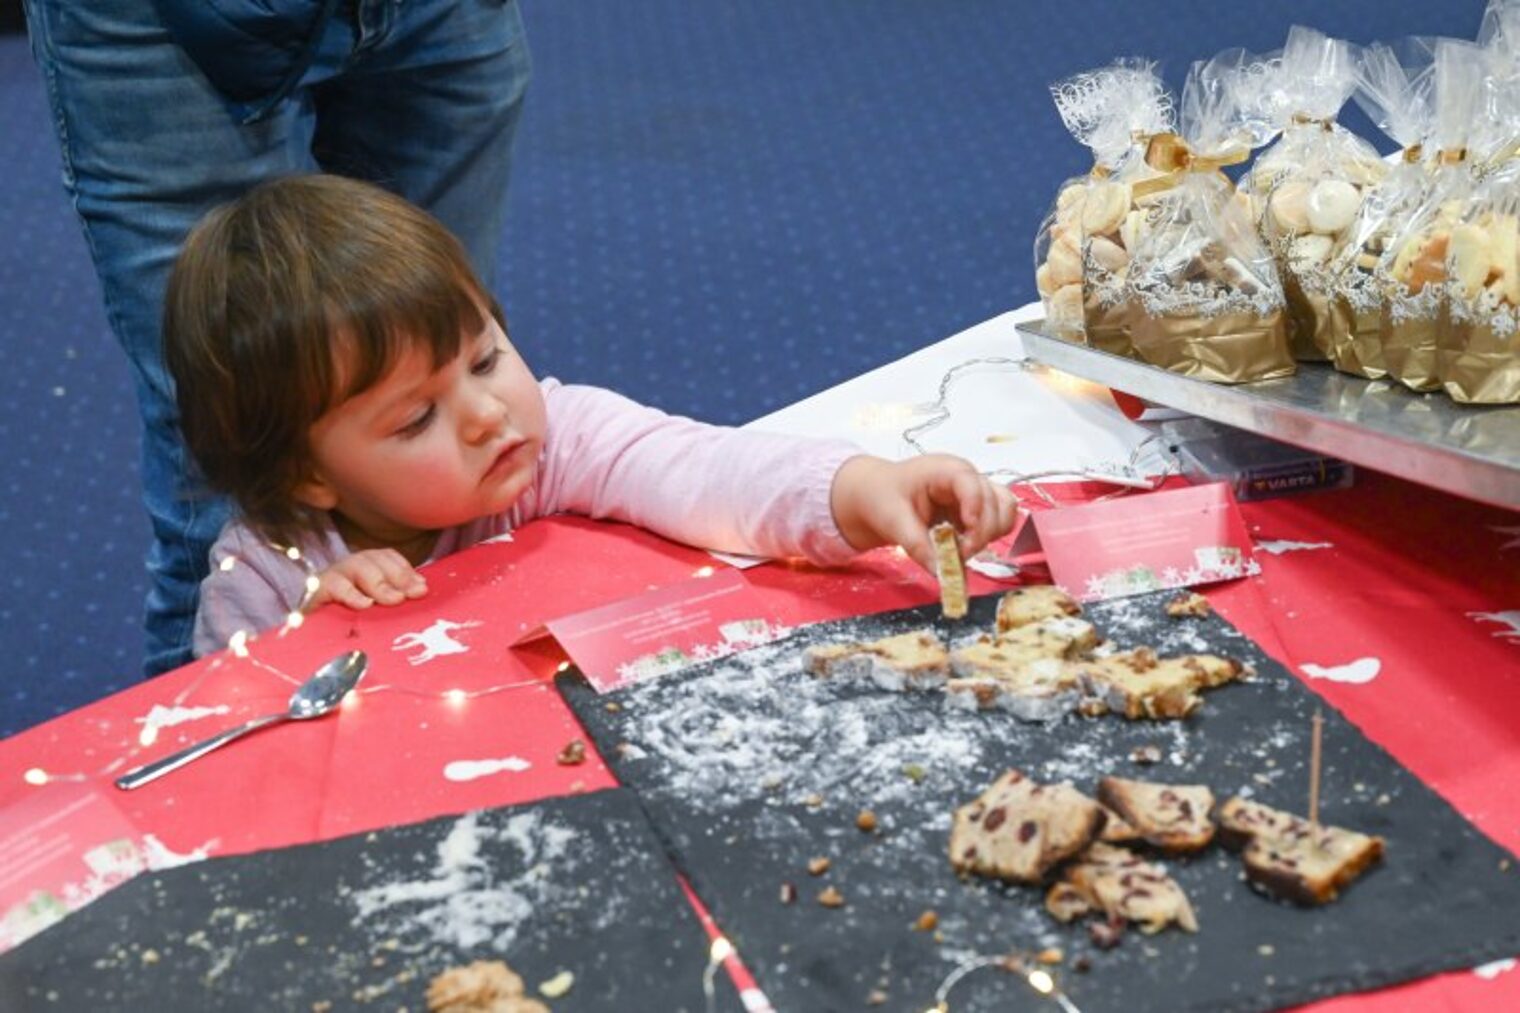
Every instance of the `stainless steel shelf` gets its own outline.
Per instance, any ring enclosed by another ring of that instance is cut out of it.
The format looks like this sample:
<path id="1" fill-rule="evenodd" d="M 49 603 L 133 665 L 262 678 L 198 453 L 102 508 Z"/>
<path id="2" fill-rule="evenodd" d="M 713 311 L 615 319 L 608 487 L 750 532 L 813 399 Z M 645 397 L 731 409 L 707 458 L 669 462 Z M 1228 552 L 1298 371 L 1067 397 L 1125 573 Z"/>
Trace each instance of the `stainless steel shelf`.
<path id="1" fill-rule="evenodd" d="M 1480 501 L 1520 510 L 1520 407 L 1485 407 L 1457 405 L 1441 394 L 1415 394 L 1393 383 L 1360 379 L 1342 374 L 1323 364 L 1301 363 L 1295 377 L 1230 386 L 1185 377 L 1139 362 L 1061 340 L 1044 332 L 1040 321 L 1018 326 L 1027 355 L 1036 362 L 1158 403 Z"/>

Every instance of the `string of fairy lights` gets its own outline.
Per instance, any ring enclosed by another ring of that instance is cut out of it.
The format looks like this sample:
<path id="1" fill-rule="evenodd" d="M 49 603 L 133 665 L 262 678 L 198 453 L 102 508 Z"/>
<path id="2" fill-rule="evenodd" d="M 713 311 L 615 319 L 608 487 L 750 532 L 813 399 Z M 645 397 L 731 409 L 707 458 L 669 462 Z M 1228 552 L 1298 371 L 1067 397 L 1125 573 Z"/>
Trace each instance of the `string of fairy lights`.
<path id="1" fill-rule="evenodd" d="M 274 546 L 306 572 L 301 599 L 286 615 L 281 625 L 261 635 L 245 629 L 239 629 L 230 636 L 225 653 L 213 660 L 170 699 L 169 708 L 184 707 L 208 679 L 233 664 L 243 663 L 268 674 L 293 687 L 300 687 L 304 681 L 257 656 L 251 646 L 262 637 L 281 638 L 302 627 L 320 593 L 320 578 L 308 558 L 296 546 Z M 537 678 L 490 685 L 468 690 L 462 688 L 426 689 L 390 683 L 360 685 L 349 691 L 342 700 L 341 709 L 351 711 L 359 706 L 362 698 L 382 693 L 390 693 L 444 701 L 459 707 L 479 698 L 515 690 L 544 686 L 544 680 Z M 53 782 L 80 782 L 113 774 L 158 742 L 159 725 L 145 722 L 135 744 L 125 753 L 94 772 L 59 772 L 31 766 L 21 776 L 28 785 L 41 786 Z M 229 572 L 240 564 L 237 557 L 227 556 L 218 564 L 221 572 Z M 566 671 L 570 662 L 561 662 L 556 671 Z M 706 573 L 710 575 L 713 569 L 705 566 Z"/>
<path id="2" fill-rule="evenodd" d="M 1025 954 L 1015 951 L 1001 954 L 977 954 L 965 959 L 950 971 L 936 989 L 932 1004 L 922 1013 L 952 1013 L 949 995 L 963 979 L 981 970 L 996 970 L 1020 978 L 1038 998 L 1052 1002 L 1064 1013 L 1081 1013 L 1080 1009 L 1060 988 L 1054 975 Z M 703 973 L 702 982 L 706 1013 L 717 1013 L 716 974 L 725 962 L 738 956 L 736 949 L 726 937 L 719 935 L 710 944 L 708 961 Z M 746 1008 L 756 1008 L 746 1001 Z M 770 1010 L 768 1003 L 763 1009 Z"/>
<path id="3" fill-rule="evenodd" d="M 1134 447 L 1127 460 L 1115 466 L 1021 472 L 1010 469 L 993 469 L 982 474 L 1007 484 L 1025 486 L 1052 506 L 1056 503 L 1038 484 L 1041 479 L 1081 479 L 1115 484 L 1116 490 L 1094 499 L 1107 499 L 1133 491 L 1154 489 L 1173 468 L 1163 459 L 1149 478 L 1140 469 L 1156 438 L 1153 434 Z M 889 407 L 883 417 L 918 419 L 901 432 L 902 441 L 920 455 L 932 452 L 922 441 L 927 434 L 951 420 L 950 395 L 957 382 L 972 372 L 989 369 L 1028 372 L 1041 368 L 1026 358 L 980 357 L 961 362 L 942 374 L 933 403 Z M 950 994 L 966 977 L 988 968 L 1021 977 L 1035 995 L 1054 1003 L 1065 1013 L 1081 1013 L 1045 968 L 1033 966 L 1017 952 L 968 957 L 943 979 L 925 1013 L 951 1013 Z M 256 656 L 251 647 L 261 636 L 244 628 L 230 636 L 226 650 L 172 697 L 170 708 L 184 707 L 210 676 L 230 664 L 245 663 L 294 687 L 303 681 Z M 457 688 L 430 690 L 396 684 L 367 685 L 350 690 L 340 706 L 346 710 L 357 706 L 361 697 L 386 692 L 464 704 L 468 701 L 509 691 L 544 686 L 542 678 L 496 684 L 472 690 Z M 274 546 L 305 571 L 302 596 L 278 627 L 261 635 L 281 638 L 302 627 L 321 591 L 321 579 L 310 560 L 295 546 Z M 33 767 L 23 773 L 24 782 L 37 787 L 54 781 L 83 781 L 112 774 L 156 743 L 158 727 L 146 722 L 135 747 L 94 773 L 56 773 Z M 717 1009 L 716 974 L 726 961 L 738 955 L 732 943 L 722 935 L 713 940 L 701 982 L 709 1013 Z M 239 565 L 239 558 L 228 555 L 218 566 L 225 573 Z M 706 565 L 694 572 L 697 577 L 711 576 L 715 568 Z M 560 672 L 569 667 L 567 660 L 559 665 Z"/>
<path id="4" fill-rule="evenodd" d="M 1125 461 L 1119 464 L 1084 468 L 1025 471 L 1004 468 L 982 471 L 985 476 L 1012 486 L 1026 486 L 1048 505 L 1055 506 L 1057 502 L 1037 483 L 1041 480 L 1078 479 L 1113 484 L 1116 490 L 1091 498 L 1089 502 L 1103 501 L 1135 491 L 1154 491 L 1167 476 L 1176 472 L 1175 463 L 1163 455 L 1151 456 L 1161 447 L 1159 434 L 1151 433 L 1136 444 Z M 988 370 L 1041 374 L 1049 378 L 1058 376 L 1027 357 L 989 356 L 966 360 L 950 368 L 941 377 L 934 401 L 913 408 L 912 416 L 927 416 L 901 431 L 901 439 L 919 454 L 933 452 L 921 442 L 921 437 L 951 420 L 950 397 L 952 389 L 966 374 Z M 1151 466 L 1149 475 L 1141 469 L 1147 462 Z"/>

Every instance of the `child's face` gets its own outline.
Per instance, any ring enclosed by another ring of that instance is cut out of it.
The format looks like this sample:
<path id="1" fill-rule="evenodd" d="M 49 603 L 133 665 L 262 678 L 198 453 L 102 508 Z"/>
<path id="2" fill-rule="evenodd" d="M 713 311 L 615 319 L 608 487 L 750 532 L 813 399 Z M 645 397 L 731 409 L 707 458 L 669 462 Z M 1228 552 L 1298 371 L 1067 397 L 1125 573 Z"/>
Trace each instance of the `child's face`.
<path id="1" fill-rule="evenodd" d="M 426 350 L 409 350 L 377 384 L 326 412 L 309 430 L 317 474 L 296 492 L 304 504 L 334 512 L 373 545 L 401 545 L 422 534 L 507 510 L 533 482 L 545 432 L 545 408 L 538 383 L 494 319 L 487 317 L 487 326 L 478 335 L 465 340 L 457 357 L 435 372 Z"/>

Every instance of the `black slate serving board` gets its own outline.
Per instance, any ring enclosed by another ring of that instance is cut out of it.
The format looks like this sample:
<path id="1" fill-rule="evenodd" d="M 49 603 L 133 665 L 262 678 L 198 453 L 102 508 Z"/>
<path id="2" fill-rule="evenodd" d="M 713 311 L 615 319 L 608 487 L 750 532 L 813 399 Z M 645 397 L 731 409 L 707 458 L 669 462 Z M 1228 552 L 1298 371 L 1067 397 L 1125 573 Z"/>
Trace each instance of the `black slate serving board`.
<path id="1" fill-rule="evenodd" d="M 11 1010 L 149 1010 L 158 1011 L 363 1009 L 424 1010 L 426 985 L 441 970 L 478 959 L 503 959 L 522 976 L 528 991 L 566 969 L 575 975 L 570 992 L 549 1002 L 554 1012 L 658 1009 L 701 1013 L 708 943 L 635 797 L 622 789 L 443 818 L 314 844 L 206 861 L 137 877 L 0 958 L 0 1009 Z M 733 987 L 719 974 L 717 1009 L 741 1009 Z"/>
<path id="2" fill-rule="evenodd" d="M 1174 619 L 1164 615 L 1165 592 L 1089 606 L 1085 615 L 1121 647 L 1149 644 L 1164 654 L 1204 652 L 1233 656 L 1254 666 L 1255 679 L 1209 692 L 1200 713 L 1181 723 L 1071 717 L 1043 726 L 953 707 L 939 694 L 902 694 L 815 678 L 800 672 L 801 652 L 808 644 L 875 637 L 937 624 L 954 643 L 992 627 L 996 595 L 976 600 L 967 621 L 945 626 L 934 606 L 812 626 L 790 638 L 659 681 L 597 697 L 579 678 L 562 680 L 563 691 L 624 783 L 638 791 L 671 853 L 780 1011 L 858 1009 L 875 989 L 889 997 L 879 1008 L 922 1012 L 952 969 L 973 954 L 1059 947 L 1066 958 L 1055 970 L 1062 989 L 1086 1013 L 1127 1010 L 1265 1010 L 1476 965 L 1520 953 L 1520 882 L 1512 858 L 1222 618 Z M 1211 786 L 1219 800 L 1240 792 L 1289 811 L 1306 812 L 1311 717 L 1317 707 L 1325 714 L 1321 819 L 1388 839 L 1387 859 L 1326 908 L 1302 909 L 1261 897 L 1243 882 L 1239 858 L 1216 845 L 1194 859 L 1165 862 L 1194 903 L 1201 932 L 1130 933 L 1115 951 L 1094 949 L 1084 925 L 1060 926 L 1044 912 L 1042 891 L 956 879 L 946 857 L 951 814 L 1010 766 L 1093 793 L 1102 774 Z M 954 1012 L 1038 1007 L 1022 979 L 985 969 L 965 978 L 948 996 Z M 1141 767 L 1128 758 L 1135 746 L 1159 745 L 1164 761 Z M 826 910 L 815 897 L 828 884 L 845 895 L 845 907 Z M 938 935 L 911 928 L 924 910 L 937 912 Z M 877 815 L 880 830 L 863 834 L 854 823 L 862 808 Z M 816 855 L 832 859 L 826 875 L 810 877 L 805 864 Z M 801 895 L 790 905 L 779 898 L 788 881 Z M 1069 970 L 1079 956 L 1092 962 L 1085 974 Z"/>

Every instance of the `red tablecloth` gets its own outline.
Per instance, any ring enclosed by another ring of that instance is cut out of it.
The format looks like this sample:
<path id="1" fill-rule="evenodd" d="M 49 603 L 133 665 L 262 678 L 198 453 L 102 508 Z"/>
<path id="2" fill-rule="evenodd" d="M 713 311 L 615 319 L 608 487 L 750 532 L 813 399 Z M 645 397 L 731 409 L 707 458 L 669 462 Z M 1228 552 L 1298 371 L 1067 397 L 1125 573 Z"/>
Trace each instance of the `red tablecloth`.
<path id="1" fill-rule="evenodd" d="M 426 600 L 358 614 L 329 607 L 284 636 L 266 635 L 250 644 L 250 657 L 204 660 L 0 742 L 0 807 L 38 790 L 24 777 L 28 771 L 108 780 L 129 766 L 166 754 L 246 717 L 282 709 L 294 681 L 335 653 L 360 647 L 372 658 L 361 695 L 332 718 L 261 734 L 116 800 L 134 822 L 172 851 L 226 854 L 320 839 L 428 817 L 609 786 L 613 779 L 593 755 L 581 766 L 559 765 L 554 757 L 581 730 L 549 682 L 561 659 L 551 643 L 524 650 L 509 647 L 522 633 L 547 620 L 691 576 L 711 558 L 627 527 L 556 517 L 432 566 Z M 1258 546 L 1261 575 L 1207 590 L 1216 608 L 1330 701 L 1501 845 L 1520 851 L 1520 813 L 1512 799 L 1520 776 L 1520 516 L 1369 473 L 1352 489 L 1242 506 Z M 934 600 L 935 588 L 898 553 L 880 550 L 837 572 L 773 563 L 745 574 L 780 619 L 799 622 L 901 608 Z M 1492 966 L 1317 1004 L 1316 1011 L 1520 1009 L 1520 971 Z M 444 777 L 445 764 L 509 758 L 526 761 L 528 768 L 462 781 Z M 1377 675 L 1361 683 L 1308 677 L 1304 665 L 1338 669 L 1375 658 Z M 444 650 L 419 665 L 429 643 Z M 143 743 L 148 726 L 160 726 L 155 740 Z"/>

